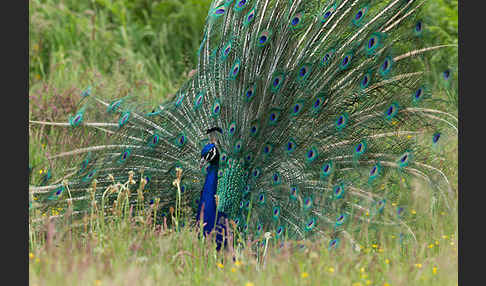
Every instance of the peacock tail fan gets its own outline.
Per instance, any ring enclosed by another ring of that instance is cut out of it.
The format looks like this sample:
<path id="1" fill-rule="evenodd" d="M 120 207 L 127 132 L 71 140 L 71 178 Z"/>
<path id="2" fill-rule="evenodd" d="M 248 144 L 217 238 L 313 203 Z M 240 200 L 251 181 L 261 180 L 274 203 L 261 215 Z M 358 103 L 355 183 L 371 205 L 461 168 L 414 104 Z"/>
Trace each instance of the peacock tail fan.
<path id="1" fill-rule="evenodd" d="M 61 156 L 84 156 L 75 172 L 61 184 L 33 188 L 36 193 L 46 193 L 46 204 L 70 199 L 80 212 L 88 212 L 92 205 L 84 203 L 94 197 L 99 208 L 102 200 L 108 208 L 118 199 L 123 185 L 128 181 L 129 201 L 136 205 L 141 200 L 137 190 L 143 181 L 143 207 L 152 208 L 158 198 L 159 217 L 168 216 L 179 195 L 173 184 L 180 170 L 181 202 L 196 213 L 208 166 L 199 167 L 200 151 L 208 141 L 206 130 L 218 125 L 223 130 L 216 140 L 220 158 L 218 177 L 218 210 L 225 213 L 247 237 L 262 238 L 267 231 L 278 239 L 289 238 L 301 240 L 316 236 L 327 239 L 330 250 L 348 241 L 358 247 L 363 227 L 374 229 L 397 228 L 396 233 L 414 234 L 407 223 L 414 198 L 412 190 L 426 183 L 432 191 L 428 193 L 449 208 L 452 188 L 440 165 L 441 145 L 445 138 L 457 135 L 457 116 L 445 111 L 446 106 L 434 93 L 437 88 L 446 89 L 451 86 L 437 81 L 450 81 L 453 71 L 444 71 L 439 75 L 427 65 L 429 56 L 450 45 L 429 45 L 423 42 L 423 34 L 430 33 L 420 11 L 425 2 L 409 0 L 378 1 L 366 0 L 317 1 L 261 0 L 217 0 L 210 6 L 198 54 L 197 71 L 170 100 L 149 111 L 132 95 L 109 102 L 97 96 L 94 88 L 85 99 L 79 113 L 73 116 L 67 125 L 75 131 L 84 128 L 95 129 L 107 135 L 106 144 L 75 150 Z M 106 117 L 93 121 L 87 121 L 90 108 L 106 109 Z"/>

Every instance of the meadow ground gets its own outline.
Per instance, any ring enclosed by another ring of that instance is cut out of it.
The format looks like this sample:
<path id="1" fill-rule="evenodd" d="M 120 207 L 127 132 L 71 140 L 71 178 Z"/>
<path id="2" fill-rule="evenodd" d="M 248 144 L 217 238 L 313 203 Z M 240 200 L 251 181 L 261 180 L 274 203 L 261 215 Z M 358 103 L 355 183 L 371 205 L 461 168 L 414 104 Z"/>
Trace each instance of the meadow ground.
<path id="1" fill-rule="evenodd" d="M 360 239 L 362 248 L 358 251 L 343 241 L 339 248 L 329 250 L 327 244 L 319 240 L 302 242 L 287 240 L 277 240 L 273 237 L 256 241 L 247 241 L 237 232 L 231 232 L 227 252 L 216 252 L 214 242 L 200 238 L 193 228 L 168 227 L 166 223 L 154 224 L 151 220 L 154 209 L 140 210 L 136 207 L 129 208 L 121 204 L 109 212 L 94 211 L 81 218 L 75 219 L 70 216 L 70 208 L 51 209 L 49 213 L 32 212 L 29 228 L 29 275 L 30 285 L 338 285 L 457 285 L 458 278 L 457 241 L 457 216 L 455 212 L 437 211 L 433 213 L 422 201 L 409 211 L 412 218 L 409 222 L 417 239 L 405 239 L 398 233 L 387 229 L 378 231 L 373 241 L 367 241 L 368 233 L 376 230 L 367 227 Z M 177 209 L 167 217 L 174 222 L 182 215 Z M 49 220 L 49 216 L 56 216 L 61 212 L 68 214 L 61 218 Z M 120 191 L 119 201 L 123 201 L 124 192 Z"/>
<path id="2" fill-rule="evenodd" d="M 245 240 L 226 253 L 216 253 L 211 243 L 201 239 L 192 228 L 186 227 L 179 230 L 150 222 L 150 212 L 143 213 L 122 209 L 108 217 L 98 212 L 79 218 L 71 218 L 69 205 L 59 205 L 46 211 L 35 208 L 30 209 L 29 226 L 29 285 L 273 285 L 458 285 L 457 138 L 451 137 L 443 155 L 443 165 L 455 192 L 450 210 L 436 203 L 425 185 L 403 186 L 403 192 L 412 192 L 415 202 L 407 208 L 408 221 L 416 239 L 404 239 L 393 229 L 373 230 L 373 240 L 368 240 L 368 230 L 361 235 L 362 249 L 358 252 L 345 243 L 330 252 L 323 241 L 306 242 L 302 245 L 294 241 L 286 241 L 283 247 L 273 238 L 268 239 L 267 246 L 252 246 Z M 77 110 L 81 92 L 86 86 L 96 84 L 96 93 L 107 100 L 131 93 L 143 94 L 147 104 L 156 104 L 171 97 L 193 68 L 209 1 L 205 0 L 138 1 L 92 1 L 30 0 L 29 5 L 29 120 L 65 122 Z M 74 137 L 67 128 L 47 127 L 31 124 L 29 128 L 29 163 L 33 168 L 30 184 L 37 184 L 49 169 L 54 175 L 62 173 L 71 163 L 70 159 L 50 160 L 49 156 L 100 140 L 88 132 L 82 137 Z M 430 9 L 441 22 L 434 30 L 443 42 L 457 42 L 457 1 L 437 0 Z M 47 217 L 66 213 L 65 218 L 48 221 Z M 445 57 L 457 62 L 456 52 Z M 31 199 L 35 206 L 37 197 L 31 194 Z M 235 232 L 236 243 L 239 237 Z"/>

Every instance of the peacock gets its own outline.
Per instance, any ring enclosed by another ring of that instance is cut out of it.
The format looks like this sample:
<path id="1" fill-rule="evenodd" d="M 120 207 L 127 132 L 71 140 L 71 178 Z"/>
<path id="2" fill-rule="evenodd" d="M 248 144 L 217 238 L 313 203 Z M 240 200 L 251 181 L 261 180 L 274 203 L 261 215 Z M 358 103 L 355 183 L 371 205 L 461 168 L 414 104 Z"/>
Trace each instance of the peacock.
<path id="1" fill-rule="evenodd" d="M 406 234 L 410 229 L 406 222 L 407 207 L 413 199 L 409 190 L 415 185 L 426 184 L 431 191 L 427 194 L 449 207 L 453 189 L 438 160 L 445 138 L 457 134 L 457 119 L 434 94 L 435 90 L 450 87 L 453 71 L 445 66 L 439 73 L 427 63 L 428 56 L 452 45 L 428 45 L 422 40 L 428 32 L 426 18 L 422 10 L 425 1 L 405 0 L 378 1 L 370 0 L 332 0 L 328 2 L 304 0 L 214 0 L 209 7 L 195 71 L 171 99 L 153 107 L 146 104 L 135 94 L 125 94 L 110 102 L 96 95 L 96 84 L 82 91 L 78 111 L 65 123 L 57 122 L 41 123 L 69 127 L 74 132 L 95 131 L 105 143 L 58 154 L 50 158 L 76 157 L 80 164 L 69 170 L 57 182 L 29 188 L 44 206 L 69 201 L 77 214 L 88 213 L 93 206 L 90 201 L 116 200 L 118 192 L 106 191 L 111 186 L 128 181 L 130 203 L 149 208 L 157 204 L 159 215 L 166 216 L 177 202 L 190 209 L 196 221 L 203 224 L 204 235 L 216 231 L 219 248 L 229 220 L 244 235 L 257 239 L 269 233 L 278 240 L 289 239 L 302 240 L 320 237 L 332 249 L 343 243 L 349 243 L 359 249 L 359 237 L 363 227 L 396 228 Z M 103 109 L 104 117 L 93 117 L 89 111 Z M 144 192 L 135 191 L 138 187 L 140 183 Z M 179 191 L 174 191 L 175 178 Z"/>

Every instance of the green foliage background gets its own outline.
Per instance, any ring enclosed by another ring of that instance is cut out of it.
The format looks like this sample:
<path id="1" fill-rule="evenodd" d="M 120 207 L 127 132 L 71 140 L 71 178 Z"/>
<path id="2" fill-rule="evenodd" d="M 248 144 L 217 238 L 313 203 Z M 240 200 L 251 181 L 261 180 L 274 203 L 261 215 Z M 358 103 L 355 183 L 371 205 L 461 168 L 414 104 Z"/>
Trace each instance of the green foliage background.
<path id="1" fill-rule="evenodd" d="M 127 81 L 148 80 L 154 85 L 156 93 L 161 94 L 174 91 L 180 83 L 183 72 L 188 70 L 196 60 L 196 50 L 200 42 L 204 23 L 210 0 L 172 0 L 156 1 L 140 0 L 130 1 L 126 0 L 120 1 L 102 0 L 82 1 L 70 0 L 66 1 L 52 0 L 43 1 L 35 0 L 29 4 L 30 19 L 29 23 L 30 51 L 29 81 L 31 89 L 36 87 L 37 83 L 51 80 L 62 79 L 70 83 L 75 83 L 76 75 L 73 74 L 89 70 L 98 70 L 102 76 L 112 76 L 118 68 Z"/>

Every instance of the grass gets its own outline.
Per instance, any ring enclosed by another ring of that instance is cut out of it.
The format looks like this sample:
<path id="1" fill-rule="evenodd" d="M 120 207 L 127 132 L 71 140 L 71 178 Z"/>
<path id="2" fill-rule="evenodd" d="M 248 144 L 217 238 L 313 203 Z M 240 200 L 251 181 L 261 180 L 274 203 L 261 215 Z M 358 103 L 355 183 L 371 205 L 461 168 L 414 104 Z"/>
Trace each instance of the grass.
<path id="1" fill-rule="evenodd" d="M 29 274 L 30 285 L 246 285 L 250 282 L 254 285 L 451 285 L 457 285 L 457 238 L 452 234 L 444 234 L 431 241 L 416 248 L 416 255 L 404 255 L 392 240 L 377 247 L 369 246 L 370 252 L 365 254 L 357 254 L 347 247 L 331 254 L 319 241 L 309 246 L 304 251 L 294 250 L 289 246 L 279 250 L 271 245 L 268 250 L 265 268 L 246 249 L 239 252 L 235 263 L 228 257 L 224 258 L 209 251 L 207 245 L 200 243 L 195 234 L 187 229 L 179 233 L 164 232 L 156 233 L 128 225 L 109 231 L 104 238 L 95 236 L 64 242 L 56 246 L 56 232 L 51 248 L 37 249 L 32 252 L 30 261 Z"/>
<path id="2" fill-rule="evenodd" d="M 151 218 L 157 209 L 158 201 L 153 208 L 143 209 L 123 204 L 127 189 L 120 188 L 117 203 L 103 213 L 100 205 L 91 213 L 80 218 L 70 215 L 70 205 L 56 209 L 51 209 L 51 213 L 43 216 L 36 208 L 31 211 L 29 230 L 30 237 L 29 272 L 30 285 L 259 285 L 457 285 L 457 216 L 456 212 L 434 211 L 426 207 L 431 199 L 416 202 L 411 211 L 411 220 L 417 240 L 401 239 L 399 234 L 388 229 L 378 232 L 379 239 L 372 241 L 363 240 L 361 251 L 357 251 L 344 242 L 338 249 L 329 250 L 322 240 L 302 242 L 268 239 L 268 248 L 260 244 L 265 238 L 255 241 L 247 241 L 234 231 L 230 232 L 228 252 L 215 252 L 215 244 L 211 240 L 201 238 L 195 227 L 177 229 L 168 225 L 166 220 L 177 221 L 177 209 L 160 224 L 154 224 Z M 66 212 L 64 218 L 48 219 L 50 214 L 56 215 L 60 212 Z M 143 194 L 143 186 L 133 182 L 135 188 Z"/>
<path id="3" fill-rule="evenodd" d="M 456 207 L 449 211 L 442 208 L 436 209 L 428 188 L 418 185 L 414 190 L 414 204 L 410 206 L 410 221 L 418 243 L 407 240 L 401 243 L 399 234 L 388 228 L 376 234 L 379 239 L 370 241 L 363 235 L 361 252 L 355 252 L 348 244 L 330 252 L 322 241 L 308 242 L 304 249 L 295 246 L 296 242 L 288 240 L 282 249 L 273 238 L 269 239 L 267 252 L 263 260 L 263 247 L 249 246 L 247 241 L 235 244 L 234 250 L 226 253 L 215 253 L 213 243 L 201 239 L 191 226 L 179 230 L 159 224 L 154 227 L 150 212 L 141 213 L 133 212 L 109 214 L 95 212 L 92 217 L 56 219 L 48 220 L 47 216 L 70 212 L 69 205 L 60 205 L 46 213 L 31 209 L 29 229 L 29 285 L 276 285 L 457 285 L 457 231 L 458 227 Z M 64 0 L 30 0 L 29 5 L 29 120 L 67 122 L 68 116 L 76 112 L 82 90 L 89 85 L 95 86 L 93 92 L 108 100 L 132 93 L 142 94 L 148 105 L 154 105 L 170 97 L 187 78 L 188 74 L 194 67 L 209 0 L 174 0 L 160 1 L 138 0 L 98 0 L 86 1 Z M 29 128 L 29 164 L 34 167 L 31 184 L 37 184 L 48 169 L 55 175 L 63 173 L 71 163 L 71 159 L 52 161 L 47 156 L 104 140 L 90 133 L 74 135 L 65 128 L 41 127 L 31 124 Z M 457 41 L 457 1 L 442 0 L 431 3 L 429 23 L 439 22 L 431 28 L 438 43 Z M 448 176 L 457 179 L 457 138 L 449 138 L 451 144 L 444 152 Z M 437 55 L 437 62 L 446 58 L 457 67 L 457 52 L 448 51 L 442 55 Z M 453 189 L 457 189 L 457 180 L 452 180 Z M 457 194 L 451 204 L 457 206 Z"/>

